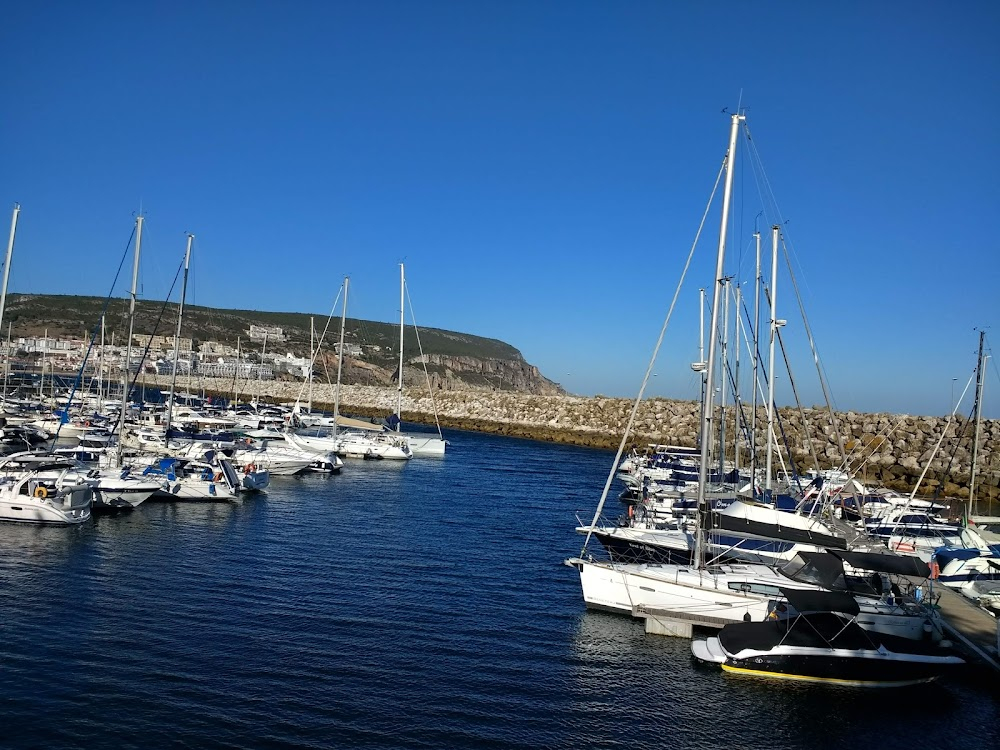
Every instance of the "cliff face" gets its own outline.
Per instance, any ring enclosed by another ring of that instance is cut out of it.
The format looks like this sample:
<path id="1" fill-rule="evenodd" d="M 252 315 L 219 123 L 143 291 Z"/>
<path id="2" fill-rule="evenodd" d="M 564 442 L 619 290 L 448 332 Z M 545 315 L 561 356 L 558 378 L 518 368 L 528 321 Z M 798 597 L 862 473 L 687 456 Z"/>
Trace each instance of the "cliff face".
<path id="1" fill-rule="evenodd" d="M 560 386 L 544 377 L 537 368 L 521 359 L 486 359 L 464 356 L 450 356 L 427 354 L 410 360 L 404 368 L 404 386 L 408 387 L 412 384 L 418 391 L 427 389 L 423 370 L 425 363 L 432 388 L 439 391 L 471 390 L 494 391 L 501 392 L 506 390 L 539 395 L 556 395 L 564 392 Z"/>
<path id="2" fill-rule="evenodd" d="M 404 328 L 404 384 L 407 390 L 414 388 L 426 390 L 425 366 L 435 391 L 517 391 L 533 394 L 558 394 L 564 391 L 527 362 L 515 347 L 500 340 L 436 328 L 420 329 L 419 336 L 411 325 Z M 268 351 L 285 351 L 307 357 L 314 342 L 310 332 L 314 316 L 302 313 L 229 310 L 186 305 L 182 336 L 192 338 L 195 344 L 210 340 L 235 347 L 242 339 L 242 352 L 259 353 L 262 342 L 247 342 L 246 335 L 250 324 L 281 327 L 283 340 L 268 343 Z M 12 322 L 14 336 L 89 337 L 100 317 L 106 301 L 98 297 L 16 294 L 8 296 L 7 319 Z M 353 352 L 358 356 L 345 356 L 342 380 L 344 384 L 393 386 L 398 382 L 399 324 L 347 318 L 345 334 L 346 352 Z M 171 305 L 162 319 L 163 303 L 144 301 L 137 302 L 135 333 L 172 335 L 177 307 Z M 107 339 L 122 342 L 127 335 L 127 301 L 114 298 L 106 316 Z M 317 382 L 335 382 L 338 360 L 330 337 L 318 358 L 314 372 Z"/>
<path id="3" fill-rule="evenodd" d="M 560 386 L 544 377 L 538 368 L 519 358 L 489 358 L 429 354 L 407 359 L 404 363 L 404 392 L 410 394 L 427 393 L 428 381 L 435 393 L 459 391 L 500 392 L 516 392 L 539 395 L 557 395 L 565 393 Z M 345 356 L 341 382 L 345 385 L 395 387 L 398 381 L 398 360 L 373 362 Z M 317 382 L 336 382 L 337 355 L 327 354 L 318 361 L 315 371 Z"/>

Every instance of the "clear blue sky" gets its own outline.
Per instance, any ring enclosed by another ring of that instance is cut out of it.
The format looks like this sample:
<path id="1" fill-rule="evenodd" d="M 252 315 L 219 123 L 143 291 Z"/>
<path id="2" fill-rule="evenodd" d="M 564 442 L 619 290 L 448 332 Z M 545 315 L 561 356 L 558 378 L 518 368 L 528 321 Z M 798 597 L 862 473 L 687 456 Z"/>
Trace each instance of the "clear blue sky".
<path id="1" fill-rule="evenodd" d="M 784 3 L 618 2 L 374 2 L 24 3 L 6 7 L 0 33 L 2 116 L 0 120 L 0 222 L 15 201 L 23 205 L 9 288 L 22 292 L 106 295 L 140 203 L 146 216 L 141 296 L 161 300 L 183 255 L 185 231 L 197 234 L 190 302 L 204 305 L 327 314 L 344 275 L 352 276 L 350 317 L 389 321 L 398 318 L 398 263 L 404 261 L 418 324 L 503 339 L 573 393 L 635 395 L 725 150 L 729 120 L 721 110 L 742 104 L 792 248 L 803 299 L 838 408 L 941 415 L 974 370 L 978 327 L 1000 342 L 1000 251 L 996 234 L 1000 53 L 1000 4 L 993 2 Z M 698 288 L 710 285 L 718 230 L 717 208 L 712 214 L 656 369 L 652 394 L 695 399 Z M 760 205 L 745 150 L 738 157 L 728 272 L 752 284 L 751 234 Z M 796 379 L 807 405 L 822 401 L 785 271 L 777 289 Z M 990 360 L 986 402 L 990 416 L 1000 416 L 999 364 Z M 779 379 L 779 402 L 790 401 L 785 375 Z"/>

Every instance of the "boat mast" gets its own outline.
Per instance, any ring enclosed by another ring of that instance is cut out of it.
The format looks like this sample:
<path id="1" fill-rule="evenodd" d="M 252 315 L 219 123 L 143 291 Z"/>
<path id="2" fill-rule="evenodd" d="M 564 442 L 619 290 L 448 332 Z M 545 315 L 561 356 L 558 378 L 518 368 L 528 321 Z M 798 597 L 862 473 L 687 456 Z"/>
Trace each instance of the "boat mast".
<path id="1" fill-rule="evenodd" d="M 14 204 L 8 243 L 4 265 L 2 284 L 2 289 L 0 289 L 0 330 L 2 330 L 2 321 L 4 316 L 10 268 L 15 239 L 16 230 L 20 209 L 19 203 Z M 7 357 L 9 362 L 10 353 L 8 345 Z M 6 386 L 5 388 L 5 399 L 6 397 Z"/>
<path id="2" fill-rule="evenodd" d="M 743 339 L 741 321 L 742 287 L 738 283 L 735 288 L 735 304 L 736 310 L 734 318 L 734 334 L 736 341 L 734 349 L 734 437 L 734 469 L 738 480 L 740 465 L 740 454 L 741 418 L 742 408 L 740 398 L 740 345 Z"/>
<path id="3" fill-rule="evenodd" d="M 41 368 L 39 386 L 39 397 L 40 401 L 44 402 L 44 375 L 48 345 L 47 329 L 45 327 L 42 345 L 42 349 Z"/>
<path id="4" fill-rule="evenodd" d="M 123 381 L 121 407 L 118 422 L 118 441 L 119 447 L 118 456 L 120 466 L 124 447 L 124 428 L 129 392 L 129 375 L 131 355 L 131 347 L 134 325 L 136 302 L 136 295 L 141 247 L 141 241 L 143 218 L 141 214 L 136 219 L 136 237 L 131 287 L 130 294 L 129 327 L 128 336 L 125 349 L 126 353 L 122 375 Z"/>
<path id="5" fill-rule="evenodd" d="M 718 459 L 718 468 L 720 479 L 724 471 L 724 467 L 726 451 L 725 447 L 726 415 L 728 384 L 726 376 L 728 372 L 728 346 L 729 304 L 731 293 L 731 280 L 728 276 L 724 281 L 724 288 L 722 338 L 721 344 L 722 350 L 721 354 L 722 364 L 720 375 L 720 391 Z"/>
<path id="6" fill-rule="evenodd" d="M 707 515 L 707 506 L 705 500 L 710 442 L 713 426 L 713 390 L 719 310 L 721 288 L 724 281 L 724 267 L 726 240 L 731 199 L 739 123 L 746 118 L 738 114 L 732 114 L 730 140 L 726 160 L 726 178 L 721 217 L 716 269 L 709 336 L 709 348 L 705 376 L 706 386 L 702 415 L 698 492 L 697 501 L 699 521 L 695 542 L 694 559 L 699 569 L 704 567 L 704 525 L 703 520 Z"/>
<path id="7" fill-rule="evenodd" d="M 3 393 L 3 408 L 6 409 L 6 400 L 8 396 L 7 392 L 10 370 L 11 344 L 11 335 L 12 323 L 8 323 L 8 328 L 7 345 L 6 350 L 7 354 L 5 360 L 4 380 Z"/>
<path id="8" fill-rule="evenodd" d="M 265 331 L 262 346 L 260 364 L 258 368 L 257 389 L 254 403 L 254 407 L 259 415 L 260 410 L 260 404 L 262 388 L 262 374 L 266 352 L 266 346 L 268 335 L 267 331 Z"/>
<path id="9" fill-rule="evenodd" d="M 310 366 L 308 380 L 308 411 L 311 415 L 312 409 L 313 387 L 313 368 L 312 364 L 315 360 L 316 352 L 315 340 L 314 317 L 310 315 Z"/>
<path id="10" fill-rule="evenodd" d="M 105 359 L 105 314 L 101 315 L 101 344 L 99 356 L 99 362 L 97 396 L 97 412 L 103 414 L 103 403 L 104 399 L 103 388 L 103 374 Z"/>
<path id="11" fill-rule="evenodd" d="M 403 383 L 403 369 L 404 357 L 403 353 L 404 331 L 404 296 L 405 292 L 404 265 L 400 262 L 400 329 L 399 352 L 399 362 L 397 396 L 397 410 L 396 415 L 398 420 L 396 429 L 398 433 L 401 429 L 401 414 Z"/>
<path id="12" fill-rule="evenodd" d="M 344 296 L 341 321 L 340 340 L 338 355 L 337 380 L 335 392 L 333 436 L 336 436 L 338 427 L 340 396 L 340 389 L 342 377 L 342 370 L 343 364 L 347 301 L 349 282 L 349 277 L 345 277 L 344 282 Z"/>
<path id="13" fill-rule="evenodd" d="M 769 494 L 772 489 L 772 454 L 775 442 L 774 417 L 775 342 L 778 324 L 776 317 L 776 294 L 777 260 L 779 225 L 772 225 L 772 257 L 770 299 L 770 329 L 768 389 L 767 420 L 768 426 L 766 462 L 765 492 Z M 769 501 L 773 503 L 773 498 L 769 497 Z"/>
<path id="14" fill-rule="evenodd" d="M 975 510 L 975 499 L 976 481 L 979 447 L 981 432 L 983 388 L 985 380 L 983 371 L 985 363 L 984 348 L 985 331 L 980 329 L 979 350 L 976 374 L 976 396 L 974 409 L 975 419 L 975 425 L 971 459 L 970 482 L 968 504 L 966 518 L 971 517 Z"/>
<path id="15" fill-rule="evenodd" d="M 753 345 L 752 408 L 752 425 L 750 438 L 751 444 L 750 452 L 751 456 L 750 472 L 752 487 L 752 496 L 757 499 L 757 475 L 758 457 L 756 447 L 756 441 L 758 417 L 757 413 L 759 373 L 759 352 L 760 292 L 762 280 L 761 273 L 761 236 L 759 231 L 755 231 L 754 235 L 756 247 L 756 267 L 754 305 Z"/>
<path id="16" fill-rule="evenodd" d="M 699 373 L 701 377 L 701 385 L 699 405 L 703 410 L 706 388 L 705 372 L 707 365 L 705 359 L 704 344 L 705 328 L 704 321 L 705 299 L 705 288 L 700 288 L 699 293 L 699 358 L 697 363 L 691 363 L 692 370 Z M 700 449 L 700 441 L 698 446 Z"/>
<path id="17" fill-rule="evenodd" d="M 174 354 L 165 432 L 167 439 L 171 424 L 175 398 L 175 392 L 179 354 L 180 338 L 184 305 L 186 296 L 186 288 L 188 279 L 190 258 L 194 235 L 189 233 L 187 237 L 187 241 L 184 265 L 184 272 L 174 340 Z"/>

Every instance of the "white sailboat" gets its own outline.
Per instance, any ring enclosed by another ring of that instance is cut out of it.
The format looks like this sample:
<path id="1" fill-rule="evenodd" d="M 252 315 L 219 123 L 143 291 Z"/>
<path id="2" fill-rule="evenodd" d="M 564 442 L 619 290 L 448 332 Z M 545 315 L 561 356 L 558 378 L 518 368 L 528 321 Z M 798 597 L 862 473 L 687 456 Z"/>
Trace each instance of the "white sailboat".
<path id="1" fill-rule="evenodd" d="M 339 410 L 340 402 L 340 388 L 342 376 L 349 278 L 344 279 L 344 296 L 342 310 L 336 388 L 335 393 L 333 437 L 335 441 L 335 452 L 340 456 L 358 458 L 400 460 L 409 460 L 413 455 L 405 438 L 396 436 L 391 433 L 379 432 L 373 434 L 362 430 L 354 429 L 339 432 L 340 416 Z"/>
<path id="2" fill-rule="evenodd" d="M 400 262 L 400 321 L 399 362 L 397 392 L 397 406 L 395 424 L 395 435 L 405 438 L 412 454 L 417 455 L 429 455 L 440 456 L 445 454 L 448 441 L 443 438 L 439 424 L 437 424 L 437 435 L 416 433 L 405 433 L 401 432 L 402 406 L 402 398 L 404 382 L 404 337 L 405 323 L 404 309 L 406 293 L 404 265 Z M 428 379 L 428 391 L 433 395 Z M 416 326 L 414 321 L 414 331 Z"/>
<path id="3" fill-rule="evenodd" d="M 760 564 L 706 565 L 705 519 L 709 516 L 706 491 L 716 412 L 714 402 L 721 291 L 725 277 L 724 264 L 738 133 L 744 115 L 733 114 L 727 155 L 723 167 L 726 173 L 716 264 L 708 353 L 703 373 L 704 380 L 697 504 L 700 523 L 695 536 L 694 564 L 666 564 L 622 563 L 598 559 L 586 553 L 591 531 L 579 556 L 565 562 L 579 571 L 584 600 L 588 607 L 638 615 L 645 611 L 656 610 L 677 621 L 721 624 L 746 619 L 760 620 L 769 615 L 782 588 L 809 588 L 815 586 L 807 580 L 794 579 L 782 571 Z M 895 599 L 890 603 L 881 591 L 872 590 L 873 597 L 865 606 L 877 608 L 891 605 L 890 618 L 910 617 L 910 610 L 899 609 Z M 638 405 L 655 363 L 654 353 L 614 463 L 619 464 Z M 882 626 L 919 633 L 923 622 L 911 618 L 899 622 L 879 621 Z M 590 529 L 596 529 L 614 474 L 613 469 L 607 480 Z M 913 613 L 922 619 L 924 611 L 909 601 L 905 607 L 915 606 Z M 666 329 L 666 321 L 657 346 L 658 351 Z"/>

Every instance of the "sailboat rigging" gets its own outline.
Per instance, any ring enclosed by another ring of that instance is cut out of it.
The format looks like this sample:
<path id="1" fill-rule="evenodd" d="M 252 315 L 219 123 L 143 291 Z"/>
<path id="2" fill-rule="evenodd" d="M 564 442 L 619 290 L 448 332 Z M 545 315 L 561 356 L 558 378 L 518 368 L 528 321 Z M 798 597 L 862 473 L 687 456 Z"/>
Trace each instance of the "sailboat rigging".
<path id="1" fill-rule="evenodd" d="M 422 455 L 444 455 L 448 441 L 443 438 L 437 415 L 436 407 L 425 360 L 420 344 L 419 331 L 414 320 L 413 325 L 418 348 L 420 348 L 427 388 L 434 410 L 435 423 L 437 428 L 437 437 L 419 433 L 403 433 L 401 429 L 404 376 L 404 359 L 405 303 L 408 298 L 405 277 L 404 264 L 400 263 L 400 316 L 399 357 L 397 385 L 397 411 L 391 421 L 397 436 L 405 438 L 412 453 Z M 411 303 L 411 319 L 414 319 Z"/>

